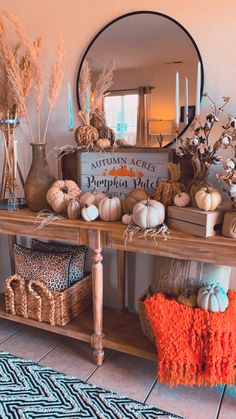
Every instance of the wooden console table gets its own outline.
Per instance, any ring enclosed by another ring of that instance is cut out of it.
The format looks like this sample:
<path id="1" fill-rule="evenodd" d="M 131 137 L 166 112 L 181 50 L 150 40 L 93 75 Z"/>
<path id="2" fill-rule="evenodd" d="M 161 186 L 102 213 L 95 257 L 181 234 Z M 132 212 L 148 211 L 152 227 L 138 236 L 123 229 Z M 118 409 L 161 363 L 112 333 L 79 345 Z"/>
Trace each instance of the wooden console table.
<path id="1" fill-rule="evenodd" d="M 14 260 L 12 252 L 12 245 L 16 240 L 16 236 L 22 236 L 55 240 L 77 244 L 87 245 L 93 251 L 92 262 L 93 307 L 86 310 L 66 326 L 52 326 L 47 323 L 41 323 L 35 320 L 12 315 L 5 311 L 4 293 L 0 298 L 0 317 L 39 328 L 45 330 L 91 343 L 94 350 L 94 357 L 97 365 L 102 365 L 104 354 L 103 348 L 105 347 L 150 359 L 156 359 L 155 349 L 148 341 L 142 333 L 137 314 L 129 313 L 124 310 L 125 284 L 125 251 L 137 252 L 189 260 L 194 260 L 232 266 L 236 267 L 236 241 L 219 236 L 215 236 L 205 239 L 181 232 L 172 231 L 168 240 L 158 237 L 156 245 L 152 239 L 145 240 L 135 236 L 132 241 L 126 247 L 124 243 L 123 234 L 126 227 L 120 222 L 109 222 L 96 221 L 91 223 L 80 220 L 60 220 L 42 229 L 36 229 L 36 215 L 27 209 L 23 209 L 15 213 L 0 210 L 0 233 L 7 234 L 9 239 L 10 256 L 13 270 L 14 272 Z M 117 265 L 119 297 L 119 310 L 112 309 L 103 307 L 103 276 L 102 253 L 103 248 L 117 249 Z"/>

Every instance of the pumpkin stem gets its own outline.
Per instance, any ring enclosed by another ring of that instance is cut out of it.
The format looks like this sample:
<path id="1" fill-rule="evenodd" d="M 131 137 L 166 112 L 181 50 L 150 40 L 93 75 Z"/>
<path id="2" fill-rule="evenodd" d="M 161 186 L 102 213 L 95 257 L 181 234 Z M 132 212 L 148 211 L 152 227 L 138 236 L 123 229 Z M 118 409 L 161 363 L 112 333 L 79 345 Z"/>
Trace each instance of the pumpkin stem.
<path id="1" fill-rule="evenodd" d="M 68 188 L 65 186 L 61 188 L 61 191 L 66 194 L 68 193 Z"/>
<path id="2" fill-rule="evenodd" d="M 212 192 L 212 188 L 208 185 L 206 183 L 206 193 L 210 194 Z"/>

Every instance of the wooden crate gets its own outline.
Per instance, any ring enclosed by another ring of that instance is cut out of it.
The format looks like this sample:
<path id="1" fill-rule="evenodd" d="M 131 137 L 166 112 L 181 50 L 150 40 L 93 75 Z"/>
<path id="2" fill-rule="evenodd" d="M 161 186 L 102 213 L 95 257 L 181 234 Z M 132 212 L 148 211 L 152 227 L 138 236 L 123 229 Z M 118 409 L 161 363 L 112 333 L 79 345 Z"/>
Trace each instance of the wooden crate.
<path id="1" fill-rule="evenodd" d="M 223 221 L 224 211 L 223 209 L 218 209 L 214 211 L 204 211 L 197 208 L 185 207 L 185 208 L 173 206 L 169 206 L 167 212 L 168 219 L 167 223 L 170 228 L 192 234 L 197 236 L 206 238 L 220 233 Z"/>

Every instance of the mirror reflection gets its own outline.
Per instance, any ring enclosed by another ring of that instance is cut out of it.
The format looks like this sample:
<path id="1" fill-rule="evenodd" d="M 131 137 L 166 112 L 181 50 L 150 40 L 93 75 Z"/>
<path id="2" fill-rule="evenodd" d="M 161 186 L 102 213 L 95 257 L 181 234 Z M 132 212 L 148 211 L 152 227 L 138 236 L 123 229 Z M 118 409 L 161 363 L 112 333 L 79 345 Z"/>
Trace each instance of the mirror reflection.
<path id="1" fill-rule="evenodd" d="M 122 16 L 105 27 L 93 40 L 85 53 L 81 63 L 78 78 L 78 92 L 81 79 L 81 69 L 84 62 L 88 62 L 91 72 L 91 87 L 90 98 L 92 103 L 95 86 L 105 67 L 114 66 L 112 82 L 100 105 L 95 111 L 99 114 L 105 116 L 106 124 L 115 131 L 116 141 L 123 145 L 151 147 L 160 147 L 167 146 L 172 142 L 175 130 L 176 112 L 179 112 L 179 130 L 181 134 L 191 121 L 195 114 L 197 75 L 197 62 L 201 61 L 201 92 L 203 87 L 203 69 L 200 54 L 193 40 L 186 30 L 176 22 L 166 16 L 153 12 L 138 12 L 133 14 Z M 179 72 L 179 95 L 178 104 L 176 104 L 176 72 Z M 78 95 L 79 108 L 81 101 L 81 91 Z"/>

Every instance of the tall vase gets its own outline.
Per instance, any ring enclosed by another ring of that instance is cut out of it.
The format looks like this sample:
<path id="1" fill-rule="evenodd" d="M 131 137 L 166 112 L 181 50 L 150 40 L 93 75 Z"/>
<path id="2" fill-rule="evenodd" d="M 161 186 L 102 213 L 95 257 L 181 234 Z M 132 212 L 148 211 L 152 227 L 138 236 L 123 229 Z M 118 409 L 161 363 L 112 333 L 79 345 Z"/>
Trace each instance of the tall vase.
<path id="1" fill-rule="evenodd" d="M 32 149 L 32 162 L 30 170 L 25 182 L 25 197 L 27 205 L 32 211 L 39 211 L 50 208 L 47 202 L 46 198 L 46 194 L 48 190 L 51 185 L 56 179 L 52 174 L 46 157 L 46 143 L 31 143 Z"/>

